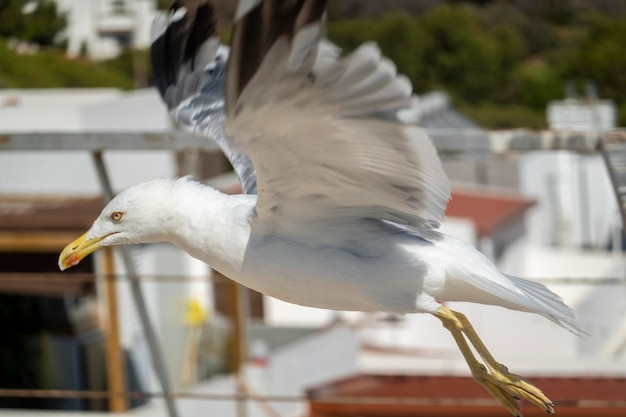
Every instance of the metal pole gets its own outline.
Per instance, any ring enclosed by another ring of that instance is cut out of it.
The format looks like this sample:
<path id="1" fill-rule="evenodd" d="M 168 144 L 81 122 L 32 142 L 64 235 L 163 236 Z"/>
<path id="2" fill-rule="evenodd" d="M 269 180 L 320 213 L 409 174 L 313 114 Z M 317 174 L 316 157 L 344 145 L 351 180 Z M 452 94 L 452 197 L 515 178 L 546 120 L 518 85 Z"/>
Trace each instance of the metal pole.
<path id="1" fill-rule="evenodd" d="M 126 392 L 125 365 L 119 335 L 119 322 L 118 309 L 117 288 L 114 280 L 107 279 L 104 286 L 106 292 L 107 314 L 106 357 L 108 390 L 114 392 Z M 104 250 L 104 258 L 102 264 L 102 271 L 105 276 L 110 276 L 114 271 L 113 249 L 107 246 Z M 117 413 L 126 411 L 128 407 L 126 398 L 119 396 L 109 398 L 109 407 L 112 412 Z"/>
<path id="2" fill-rule="evenodd" d="M 233 332 L 235 343 L 235 358 L 236 390 L 238 398 L 236 405 L 237 417 L 247 417 L 247 400 L 244 398 L 246 394 L 245 373 L 245 365 L 247 358 L 246 319 L 248 315 L 247 307 L 248 303 L 248 293 L 247 288 L 231 280 L 233 287 Z"/>
<path id="3" fill-rule="evenodd" d="M 129 279 L 132 297 L 137 308 L 142 325 L 145 332 L 154 370 L 160 383 L 168 413 L 170 417 L 179 417 L 172 394 L 167 370 L 155 330 L 150 320 L 145 301 L 133 262 L 128 247 L 121 246 L 117 248 L 121 251 L 122 257 Z M 97 151 L 92 153 L 94 162 L 101 185 L 105 199 L 108 203 L 113 197 L 113 192 L 102 156 L 102 151 Z"/>

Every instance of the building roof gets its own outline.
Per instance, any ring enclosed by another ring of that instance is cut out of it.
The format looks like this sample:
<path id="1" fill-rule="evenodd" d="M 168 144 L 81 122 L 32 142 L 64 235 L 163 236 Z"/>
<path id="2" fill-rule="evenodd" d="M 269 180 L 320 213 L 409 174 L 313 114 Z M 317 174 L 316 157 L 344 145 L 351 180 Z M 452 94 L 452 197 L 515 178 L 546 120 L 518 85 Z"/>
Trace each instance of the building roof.
<path id="1" fill-rule="evenodd" d="M 307 391 L 310 409 L 309 417 L 384 416 L 388 417 L 401 416 L 480 416 L 484 417 L 508 415 L 506 410 L 493 399 L 487 391 L 470 377 L 452 376 L 363 375 L 359 375 L 313 388 Z M 542 389 L 554 402 L 557 413 L 568 416 L 619 416 L 626 415 L 626 402 L 623 397 L 626 390 L 626 378 L 602 377 L 574 378 L 570 377 L 536 377 L 529 380 Z M 528 417 L 545 415 L 545 410 L 524 403 L 523 414 Z"/>
<path id="2" fill-rule="evenodd" d="M 535 200 L 527 198 L 522 196 L 502 193 L 487 192 L 482 190 L 473 190 L 453 189 L 452 196 L 446 211 L 446 217 L 457 217 L 469 219 L 474 223 L 478 236 L 482 237 L 491 236 L 522 217 L 525 213 L 527 209 L 531 207 L 535 204 Z"/>
<path id="3" fill-rule="evenodd" d="M 94 219 L 99 213 L 104 205 L 102 198 L 77 198 L 21 196 L 2 195 L 0 201 L 0 256 L 4 253 L 21 254 L 58 254 L 66 244 L 72 241 L 90 227 Z M 50 262 L 50 270 L 56 270 L 56 255 Z M 7 272 L 6 267 L 1 270 Z"/>
<path id="4" fill-rule="evenodd" d="M 478 129 L 479 126 L 457 110 L 452 106 L 448 94 L 442 91 L 434 91 L 417 96 L 413 96 L 411 107 L 400 111 L 398 116 L 402 121 L 416 124 L 427 129 Z"/>
<path id="5" fill-rule="evenodd" d="M 68 273 L 61 274 L 57 272 L 56 259 L 63 247 L 89 228 L 95 218 L 103 207 L 104 203 L 101 197 L 88 198 L 10 195 L 2 195 L 0 199 L 0 262 L 3 266 L 0 273 L 0 293 L 54 296 L 94 294 L 94 277 L 91 273 L 91 263 L 86 262 Z M 38 272 L 24 273 L 25 270 Z"/>
<path id="6" fill-rule="evenodd" d="M 104 206 L 104 200 L 100 197 L 87 198 L 77 197 L 64 197 L 3 195 L 0 204 L 0 231 L 21 231 L 48 230 L 58 230 L 82 232 L 89 228 Z"/>

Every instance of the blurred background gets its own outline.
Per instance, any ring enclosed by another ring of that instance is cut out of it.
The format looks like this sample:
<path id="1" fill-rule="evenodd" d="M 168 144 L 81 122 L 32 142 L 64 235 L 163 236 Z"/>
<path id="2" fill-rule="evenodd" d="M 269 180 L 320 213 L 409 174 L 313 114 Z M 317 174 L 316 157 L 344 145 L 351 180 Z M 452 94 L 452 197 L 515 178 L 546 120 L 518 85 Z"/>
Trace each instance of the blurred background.
<path id="1" fill-rule="evenodd" d="M 160 243 L 133 248 L 126 254 L 105 250 L 60 275 L 56 264 L 59 250 L 89 227 L 108 194 L 152 178 L 190 174 L 229 193 L 242 192 L 225 159 L 208 140 L 177 131 L 152 84 L 149 57 L 152 20 L 171 2 L 148 0 L 1 0 L 0 15 L 0 415 L 73 415 L 77 412 L 159 416 L 282 416 L 507 415 L 471 377 L 450 336 L 433 317 L 335 312 L 295 306 L 241 288 L 174 247 Z M 454 189 L 442 230 L 475 245 L 504 272 L 545 283 L 571 305 L 591 337 L 579 339 L 540 317 L 487 306 L 448 303 L 450 307 L 466 313 L 495 357 L 542 388 L 564 415 L 624 415 L 626 409 L 626 279 L 624 217 L 626 182 L 626 92 L 626 0 L 511 0 L 455 1 L 433 0 L 344 0 L 330 3 L 326 36 L 346 51 L 373 39 L 414 85 L 413 107 L 398 115 L 406 122 L 425 127 L 433 139 Z M 235 1 L 216 0 L 220 37 L 228 43 Z M 147 320 L 137 300 L 137 287 L 146 304 Z M 540 409 L 524 408 L 525 415 L 539 415 Z"/>

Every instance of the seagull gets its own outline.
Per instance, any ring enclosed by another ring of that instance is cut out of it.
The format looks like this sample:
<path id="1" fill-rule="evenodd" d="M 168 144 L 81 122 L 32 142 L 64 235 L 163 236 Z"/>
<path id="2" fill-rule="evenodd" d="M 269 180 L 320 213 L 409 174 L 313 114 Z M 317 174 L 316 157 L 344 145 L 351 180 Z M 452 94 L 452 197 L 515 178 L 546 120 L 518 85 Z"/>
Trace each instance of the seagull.
<path id="1" fill-rule="evenodd" d="M 404 314 L 428 313 L 439 319 L 452 335 L 477 382 L 514 415 L 519 416 L 522 398 L 553 414 L 553 403 L 533 384 L 511 372 L 491 355 L 465 316 L 442 305 L 448 300 L 487 304 L 541 315 L 577 335 L 585 334 L 570 308 L 555 294 L 541 284 L 500 273 L 490 260 L 470 245 L 437 231 L 450 196 L 450 186 L 433 144 L 424 129 L 398 121 L 397 113 L 412 105 L 412 85 L 373 43 L 366 43 L 346 55 L 322 36 L 326 4 L 323 0 L 241 0 L 237 6 L 230 48 L 221 45 L 215 33 L 214 9 L 209 3 L 197 2 L 192 6 L 173 4 L 152 47 L 152 62 L 156 85 L 176 122 L 183 128 L 216 140 L 231 162 L 241 182 L 244 194 L 229 196 L 190 178 L 158 179 L 129 188 L 110 201 L 88 231 L 61 251 L 59 266 L 63 271 L 99 248 L 112 245 L 170 242 L 242 285 L 287 302 L 326 309 Z"/>

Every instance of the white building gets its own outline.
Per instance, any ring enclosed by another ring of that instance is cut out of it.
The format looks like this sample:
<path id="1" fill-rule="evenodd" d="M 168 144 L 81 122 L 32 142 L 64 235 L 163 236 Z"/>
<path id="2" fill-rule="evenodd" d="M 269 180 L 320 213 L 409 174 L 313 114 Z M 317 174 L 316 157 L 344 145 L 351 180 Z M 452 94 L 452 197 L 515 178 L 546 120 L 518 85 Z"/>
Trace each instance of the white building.
<path id="1" fill-rule="evenodd" d="M 69 133 L 92 132 L 168 132 L 173 126 L 156 90 L 151 89 L 141 90 L 126 93 L 118 89 L 104 88 L 100 89 L 60 89 L 0 90 L 0 127 L 3 133 Z M 101 192 L 89 153 L 70 151 L 12 151 L 0 153 L 0 193 L 83 195 L 97 195 Z M 171 152 L 163 150 L 145 152 L 110 152 L 104 157 L 116 168 L 111 170 L 113 186 L 118 191 L 138 182 L 165 176 L 175 175 L 175 160 Z M 11 103 L 3 107 L 1 103 Z"/>
<path id="2" fill-rule="evenodd" d="M 549 103 L 547 111 L 549 129 L 591 132 L 595 133 L 608 131 L 617 127 L 617 110 L 615 104 L 610 100 L 599 100 L 594 98 L 582 99 L 569 99 Z"/>
<path id="3" fill-rule="evenodd" d="M 68 42 L 67 53 L 73 57 L 85 53 L 91 58 L 96 60 L 112 58 L 120 54 L 126 48 L 146 48 L 150 46 L 151 36 L 151 26 L 157 12 L 155 0 L 55 0 L 58 5 L 59 11 L 67 15 L 68 23 L 65 34 Z"/>

